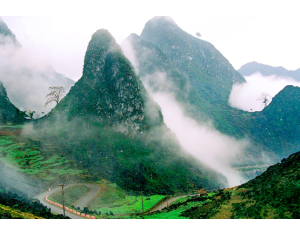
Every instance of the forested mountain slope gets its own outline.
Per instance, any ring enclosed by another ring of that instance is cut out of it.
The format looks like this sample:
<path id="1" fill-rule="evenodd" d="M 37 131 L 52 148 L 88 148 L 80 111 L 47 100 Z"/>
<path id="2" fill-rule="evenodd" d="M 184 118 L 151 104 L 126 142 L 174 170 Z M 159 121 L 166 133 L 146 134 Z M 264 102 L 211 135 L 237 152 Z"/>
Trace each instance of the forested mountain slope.
<path id="1" fill-rule="evenodd" d="M 123 54 L 120 48 L 107 30 L 98 30 L 92 37 L 87 49 L 82 78 L 72 87 L 70 91 L 50 113 L 35 123 L 35 134 L 46 143 L 53 143 L 70 153 L 65 157 L 79 163 L 82 168 L 87 170 L 95 181 L 103 178 L 115 183 L 127 190 L 136 193 L 143 191 L 148 194 L 158 193 L 163 194 L 171 194 L 184 191 L 188 182 L 196 188 L 217 188 L 227 185 L 226 178 L 195 159 L 182 149 L 173 133 L 165 126 L 159 106 L 151 99 L 127 58 Z"/>

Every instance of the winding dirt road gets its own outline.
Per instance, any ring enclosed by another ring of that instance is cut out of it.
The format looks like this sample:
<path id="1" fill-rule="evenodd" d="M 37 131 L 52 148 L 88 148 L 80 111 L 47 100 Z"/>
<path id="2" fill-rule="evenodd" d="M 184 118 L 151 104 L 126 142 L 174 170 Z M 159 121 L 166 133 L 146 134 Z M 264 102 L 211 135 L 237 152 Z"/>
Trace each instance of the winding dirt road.
<path id="1" fill-rule="evenodd" d="M 84 185 L 88 187 L 89 191 L 85 194 L 76 202 L 75 207 L 79 207 L 82 209 L 97 195 L 100 190 L 101 189 L 99 185 L 93 184 L 81 183 L 83 184 L 73 184 L 67 185 L 63 188 L 65 189 L 77 185 Z M 51 204 L 46 201 L 47 194 L 48 195 L 50 195 L 58 191 L 62 191 L 61 187 L 57 187 L 57 188 L 52 189 L 41 194 L 35 197 L 37 199 L 44 205 L 51 209 L 51 211 L 59 214 L 63 214 L 63 210 L 61 208 Z M 65 215 L 73 219 L 85 219 L 84 217 L 65 211 Z"/>

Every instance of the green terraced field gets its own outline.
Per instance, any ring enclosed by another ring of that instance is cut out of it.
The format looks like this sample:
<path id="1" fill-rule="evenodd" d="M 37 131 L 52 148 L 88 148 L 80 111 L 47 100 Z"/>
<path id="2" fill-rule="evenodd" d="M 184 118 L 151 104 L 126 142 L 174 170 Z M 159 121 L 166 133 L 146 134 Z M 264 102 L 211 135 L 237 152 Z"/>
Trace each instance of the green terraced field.
<path id="1" fill-rule="evenodd" d="M 57 155 L 52 155 L 50 158 L 40 152 L 38 146 L 34 145 L 29 145 L 25 143 L 21 142 L 15 142 L 12 136 L 0 136 L 0 160 L 15 167 L 18 170 L 32 176 L 32 177 L 49 181 L 54 179 L 59 176 L 79 175 L 85 172 L 81 170 L 77 170 L 70 168 L 68 160 L 61 156 Z"/>

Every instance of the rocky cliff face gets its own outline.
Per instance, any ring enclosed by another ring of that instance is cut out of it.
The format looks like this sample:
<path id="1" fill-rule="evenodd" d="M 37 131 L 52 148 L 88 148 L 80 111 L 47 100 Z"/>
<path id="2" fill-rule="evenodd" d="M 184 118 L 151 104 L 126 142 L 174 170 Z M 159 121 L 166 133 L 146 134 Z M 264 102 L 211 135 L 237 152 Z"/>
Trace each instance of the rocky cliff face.
<path id="1" fill-rule="evenodd" d="M 56 108 L 55 112 L 65 111 L 70 119 L 79 114 L 87 119 L 109 125 L 132 130 L 133 131 L 141 131 L 147 129 L 151 126 L 161 125 L 164 122 L 158 105 L 153 102 L 137 76 L 131 64 L 123 54 L 120 48 L 107 30 L 99 30 L 93 35 L 86 52 L 82 77 L 74 86 L 69 93 Z"/>

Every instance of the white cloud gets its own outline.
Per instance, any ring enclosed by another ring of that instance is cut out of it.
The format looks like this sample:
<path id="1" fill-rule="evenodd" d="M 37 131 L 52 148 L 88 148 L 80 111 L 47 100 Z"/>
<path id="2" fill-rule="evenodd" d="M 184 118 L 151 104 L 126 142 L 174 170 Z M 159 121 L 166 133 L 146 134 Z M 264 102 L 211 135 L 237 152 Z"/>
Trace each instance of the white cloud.
<path id="1" fill-rule="evenodd" d="M 173 94 L 169 92 L 164 92 L 168 89 L 163 89 L 172 85 L 171 84 L 164 73 L 154 73 L 142 79 L 144 85 L 153 98 L 159 105 L 161 108 L 165 123 L 172 132 L 174 132 L 182 147 L 195 157 L 210 167 L 226 176 L 230 187 L 231 186 L 239 185 L 241 181 L 245 182 L 245 179 L 236 171 L 230 166 L 235 160 L 243 155 L 244 150 L 248 144 L 248 142 L 243 140 L 239 141 L 231 137 L 225 135 L 216 130 L 211 123 L 200 123 L 185 114 L 184 109 L 184 104 L 181 104 L 176 101 Z M 161 89 L 151 89 L 158 84 Z M 149 82 L 156 84 L 150 86 Z"/>
<path id="2" fill-rule="evenodd" d="M 296 86 L 300 87 L 300 83 L 291 78 L 287 77 L 279 77 L 274 75 L 270 76 L 264 76 L 260 73 L 256 73 L 250 76 L 246 76 L 245 78 L 247 82 L 243 84 L 239 84 L 233 85 L 231 93 L 229 99 L 229 103 L 232 107 L 240 109 L 246 111 L 261 111 L 264 107 L 261 101 L 257 100 L 262 93 L 266 93 L 273 97 L 281 91 L 285 86 L 290 85 Z"/>

